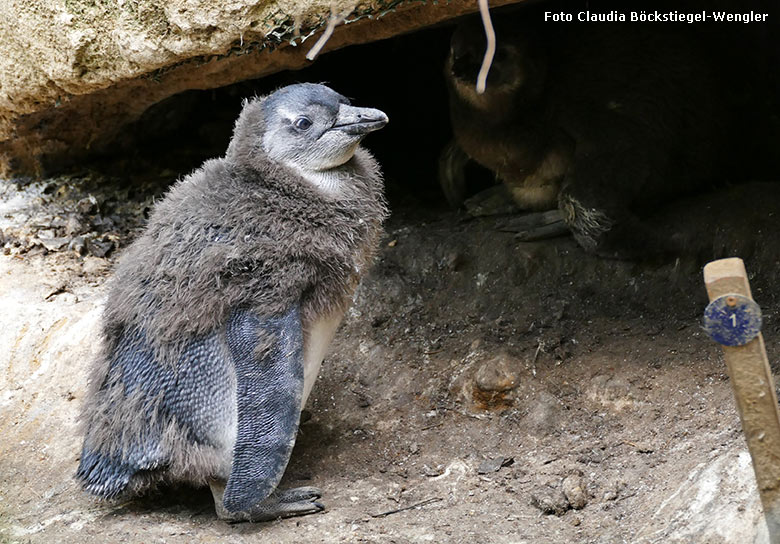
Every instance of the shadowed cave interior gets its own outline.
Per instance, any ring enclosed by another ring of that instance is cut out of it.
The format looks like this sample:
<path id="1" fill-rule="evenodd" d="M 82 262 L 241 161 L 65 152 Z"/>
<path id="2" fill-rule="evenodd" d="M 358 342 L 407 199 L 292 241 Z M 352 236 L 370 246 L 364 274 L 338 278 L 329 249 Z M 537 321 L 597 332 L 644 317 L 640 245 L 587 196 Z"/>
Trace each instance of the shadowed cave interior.
<path id="1" fill-rule="evenodd" d="M 350 47 L 323 55 L 306 69 L 279 73 L 262 79 L 245 81 L 213 90 L 193 90 L 172 97 L 151 107 L 141 119 L 126 129 L 107 155 L 96 157 L 94 167 L 130 180 L 136 176 L 173 180 L 186 174 L 207 159 L 223 155 L 229 141 L 233 123 L 240 110 L 243 98 L 267 93 L 281 86 L 297 82 L 323 82 L 352 99 L 355 104 L 380 108 L 389 115 L 391 123 L 382 130 L 369 136 L 364 143 L 377 157 L 385 173 L 388 197 L 394 210 L 407 203 L 427 209 L 447 209 L 437 178 L 438 156 L 452 137 L 443 67 L 449 48 L 449 38 L 456 22 L 374 43 Z M 777 25 L 735 25 L 726 26 L 707 25 L 701 33 L 726 84 L 735 86 L 728 93 L 736 98 L 739 122 L 729 129 L 733 147 L 729 170 L 723 177 L 728 183 L 780 179 L 780 167 L 774 156 L 778 119 L 776 103 L 777 71 L 769 68 L 777 65 L 778 40 L 772 32 Z M 545 28 L 541 12 L 565 7 L 561 2 L 527 2 L 495 11 L 494 18 L 520 13 L 537 21 L 542 32 Z M 469 195 L 496 183 L 491 173 L 472 163 L 467 172 Z M 607 13 L 614 6 L 603 2 L 583 2 L 581 8 Z M 566 12 L 577 12 L 570 4 L 565 4 Z M 694 3 L 684 11 L 697 9 Z"/>

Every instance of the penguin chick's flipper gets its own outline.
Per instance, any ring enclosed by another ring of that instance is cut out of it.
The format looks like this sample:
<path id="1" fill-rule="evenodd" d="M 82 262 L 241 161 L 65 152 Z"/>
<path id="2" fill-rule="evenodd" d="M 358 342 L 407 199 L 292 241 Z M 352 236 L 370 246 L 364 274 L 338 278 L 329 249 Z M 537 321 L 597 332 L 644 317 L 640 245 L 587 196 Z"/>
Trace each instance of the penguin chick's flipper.
<path id="1" fill-rule="evenodd" d="M 221 481 L 211 481 L 210 486 L 215 504 L 217 516 L 224 521 L 233 522 L 249 521 L 254 522 L 270 521 L 281 518 L 310 514 L 324 510 L 324 506 L 315 500 L 321 496 L 321 491 L 314 487 L 302 487 L 285 490 L 275 490 L 268 498 L 244 512 L 234 513 L 229 512 L 223 507 L 225 486 Z"/>
<path id="2" fill-rule="evenodd" d="M 440 155 L 438 172 L 439 182 L 448 204 L 454 209 L 459 208 L 463 203 L 466 197 L 467 188 L 466 175 L 466 166 L 470 159 L 453 139 L 443 150 Z"/>
<path id="3" fill-rule="evenodd" d="M 237 386 L 237 435 L 233 452 L 232 467 L 221 505 L 229 517 L 239 520 L 255 520 L 254 512 L 259 510 L 266 519 L 298 514 L 296 503 L 277 502 L 279 507 L 275 512 L 263 505 L 276 488 L 288 463 L 295 441 L 299 423 L 304 380 L 303 363 L 303 336 L 300 312 L 297 305 L 280 317 L 263 319 L 248 310 L 235 311 L 227 327 L 227 343 L 235 366 Z"/>

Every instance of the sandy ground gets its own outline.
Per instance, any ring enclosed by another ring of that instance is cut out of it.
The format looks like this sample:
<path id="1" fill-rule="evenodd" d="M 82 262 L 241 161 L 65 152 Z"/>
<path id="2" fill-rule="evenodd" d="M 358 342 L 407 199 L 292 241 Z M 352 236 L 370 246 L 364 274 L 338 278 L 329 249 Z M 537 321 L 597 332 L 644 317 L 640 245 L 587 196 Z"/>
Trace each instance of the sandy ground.
<path id="1" fill-rule="evenodd" d="M 76 215 L 87 239 L 112 244 L 109 252 L 100 258 L 101 246 L 43 250 L 31 225 L 30 205 L 11 208 L 5 194 L 6 255 L 0 257 L 0 501 L 0 542 L 42 542 L 428 542 L 485 543 L 752 542 L 763 528 L 750 464 L 720 350 L 700 329 L 699 319 L 706 302 L 699 263 L 684 260 L 644 264 L 603 260 L 587 255 L 568 238 L 532 243 L 518 242 L 511 234 L 498 232 L 492 219 L 466 221 L 452 213 L 398 208 L 389 223 L 376 267 L 360 288 L 309 402 L 310 420 L 303 425 L 282 486 L 315 485 L 323 489 L 327 509 L 320 514 L 268 523 L 229 525 L 217 520 L 208 490 L 173 489 L 123 504 L 100 504 L 82 492 L 73 478 L 80 449 L 76 420 L 98 327 L 104 283 L 115 255 L 142 220 L 142 211 L 127 215 L 99 201 L 111 224 L 92 221 L 99 210 L 85 203 Z M 779 296 L 769 277 L 751 277 L 755 298 L 762 305 L 769 356 L 777 360 Z M 46 193 L 37 188 L 36 202 L 46 208 Z M 73 193 L 69 210 L 75 210 L 83 195 Z M 51 239 L 64 231 L 43 233 Z M 136 201 L 149 201 L 142 191 Z"/>

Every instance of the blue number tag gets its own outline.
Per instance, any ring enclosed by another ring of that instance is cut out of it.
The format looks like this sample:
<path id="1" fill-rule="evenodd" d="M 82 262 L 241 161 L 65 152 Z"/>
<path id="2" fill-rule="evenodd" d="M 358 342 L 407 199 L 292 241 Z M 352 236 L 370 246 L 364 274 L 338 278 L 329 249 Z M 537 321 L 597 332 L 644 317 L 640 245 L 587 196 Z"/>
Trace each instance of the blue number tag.
<path id="1" fill-rule="evenodd" d="M 711 338 L 722 345 L 731 346 L 739 346 L 747 344 L 759 334 L 762 324 L 761 310 L 757 303 L 747 297 L 737 294 L 726 294 L 712 301 L 705 309 L 703 324 L 705 330 Z"/>

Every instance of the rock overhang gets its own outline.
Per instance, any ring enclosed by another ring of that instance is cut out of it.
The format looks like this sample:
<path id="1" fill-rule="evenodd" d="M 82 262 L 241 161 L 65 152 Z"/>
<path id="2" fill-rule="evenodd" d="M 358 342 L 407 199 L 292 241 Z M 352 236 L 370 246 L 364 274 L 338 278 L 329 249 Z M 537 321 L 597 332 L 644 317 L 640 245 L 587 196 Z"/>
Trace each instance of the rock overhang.
<path id="1" fill-rule="evenodd" d="M 12 0 L 0 7 L 4 25 L 0 28 L 6 53 L 0 57 L 0 173 L 41 175 L 73 164 L 91 153 L 107 149 L 123 127 L 140 117 L 149 107 L 169 97 L 187 90 L 217 88 L 244 80 L 260 78 L 284 70 L 297 70 L 312 63 L 305 57 L 333 13 L 348 14 L 326 43 L 323 52 L 384 39 L 429 27 L 477 10 L 476 0 L 451 0 L 447 2 L 380 0 L 364 2 L 297 0 L 258 3 L 250 0 L 235 0 L 218 4 L 194 0 L 145 0 L 109 2 L 100 0 L 63 0 L 51 2 Z M 492 7 L 515 3 L 520 0 L 495 0 Z"/>

